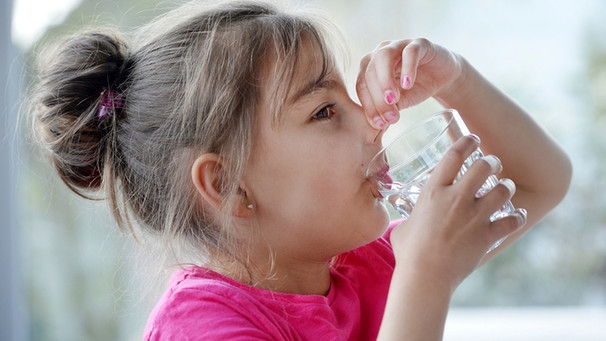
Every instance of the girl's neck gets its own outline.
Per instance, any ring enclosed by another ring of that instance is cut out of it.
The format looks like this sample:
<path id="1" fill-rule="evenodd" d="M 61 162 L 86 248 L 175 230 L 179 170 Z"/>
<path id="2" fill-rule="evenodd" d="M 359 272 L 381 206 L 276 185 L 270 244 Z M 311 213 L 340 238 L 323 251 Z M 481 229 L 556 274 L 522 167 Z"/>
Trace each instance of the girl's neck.
<path id="1" fill-rule="evenodd" d="M 330 288 L 330 267 L 328 262 L 290 262 L 287 264 L 281 264 L 277 261 L 266 262 L 265 266 L 261 267 L 251 264 L 247 264 L 233 259 L 220 261 L 216 260 L 206 265 L 209 269 L 242 283 L 255 287 L 278 292 L 305 295 L 326 295 Z"/>

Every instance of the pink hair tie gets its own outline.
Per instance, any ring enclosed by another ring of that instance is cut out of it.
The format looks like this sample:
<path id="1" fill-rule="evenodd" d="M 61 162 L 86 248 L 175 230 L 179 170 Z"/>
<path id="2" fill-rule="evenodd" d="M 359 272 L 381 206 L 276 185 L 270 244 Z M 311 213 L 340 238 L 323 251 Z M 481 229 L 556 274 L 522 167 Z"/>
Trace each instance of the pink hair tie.
<path id="1" fill-rule="evenodd" d="M 122 94 L 116 92 L 111 90 L 103 90 L 103 97 L 100 104 L 98 114 L 98 118 L 102 119 L 106 116 L 111 114 L 115 114 L 116 109 L 121 109 L 124 103 Z"/>

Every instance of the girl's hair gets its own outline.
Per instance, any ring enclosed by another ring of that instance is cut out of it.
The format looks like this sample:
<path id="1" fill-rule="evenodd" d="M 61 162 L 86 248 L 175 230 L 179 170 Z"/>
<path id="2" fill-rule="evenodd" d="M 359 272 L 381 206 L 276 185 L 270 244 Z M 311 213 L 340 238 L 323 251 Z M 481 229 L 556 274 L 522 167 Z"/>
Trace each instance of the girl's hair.
<path id="1" fill-rule="evenodd" d="M 229 213 L 235 203 L 244 166 L 248 160 L 254 135 L 254 124 L 261 91 L 266 91 L 266 84 L 260 83 L 266 62 L 278 59 L 271 72 L 283 85 L 275 89 L 289 89 L 302 39 L 309 39 L 323 51 L 325 70 L 333 64 L 333 53 L 326 35 L 334 33 L 334 27 L 315 16 L 282 12 L 272 5 L 255 2 L 230 2 L 207 8 L 189 4 L 160 18 L 140 31 L 136 45 L 130 45 L 119 33 L 99 29 L 78 34 L 63 40 L 39 60 L 39 83 L 33 89 L 34 127 L 36 136 L 49 151 L 52 163 L 64 183 L 77 194 L 89 199 L 106 198 L 120 227 L 132 230 L 134 225 L 166 239 L 170 245 L 179 240 L 199 251 L 217 249 L 235 256 L 235 239 L 230 228 L 233 222 Z M 203 153 L 216 153 L 222 157 L 226 174 L 221 185 L 226 197 L 224 218 L 212 219 L 201 209 L 190 175 L 190 169 L 196 157 Z M 280 108 L 279 96 L 275 95 L 275 107 Z"/>

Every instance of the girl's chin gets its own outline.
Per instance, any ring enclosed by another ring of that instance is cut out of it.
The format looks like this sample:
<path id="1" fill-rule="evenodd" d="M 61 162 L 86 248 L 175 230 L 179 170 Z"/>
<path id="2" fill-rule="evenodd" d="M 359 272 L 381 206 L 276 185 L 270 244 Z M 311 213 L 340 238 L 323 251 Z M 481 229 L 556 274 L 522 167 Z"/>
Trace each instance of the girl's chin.
<path id="1" fill-rule="evenodd" d="M 386 207 L 385 206 L 383 201 L 382 201 L 377 205 L 381 206 L 376 208 L 381 211 L 376 220 L 376 221 L 375 225 L 377 233 L 378 233 L 377 238 L 382 236 L 385 232 L 391 220 L 390 217 L 389 213 Z"/>

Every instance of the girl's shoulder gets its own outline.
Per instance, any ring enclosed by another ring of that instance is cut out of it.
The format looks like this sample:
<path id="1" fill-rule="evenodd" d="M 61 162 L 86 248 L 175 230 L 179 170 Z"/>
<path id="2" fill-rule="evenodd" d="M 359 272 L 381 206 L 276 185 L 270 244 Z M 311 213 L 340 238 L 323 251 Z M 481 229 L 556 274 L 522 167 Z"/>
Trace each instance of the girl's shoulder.
<path id="1" fill-rule="evenodd" d="M 259 289 L 241 283 L 208 269 L 196 266 L 191 266 L 175 271 L 171 277 L 168 288 L 157 304 L 149 317 L 145 330 L 145 340 L 182 339 L 190 340 L 194 334 L 197 339 L 229 339 L 236 335 L 244 336 L 252 340 L 269 335 L 278 339 L 289 333 L 289 324 L 278 321 L 267 322 L 274 318 L 273 309 L 267 304 L 266 299 Z"/>

